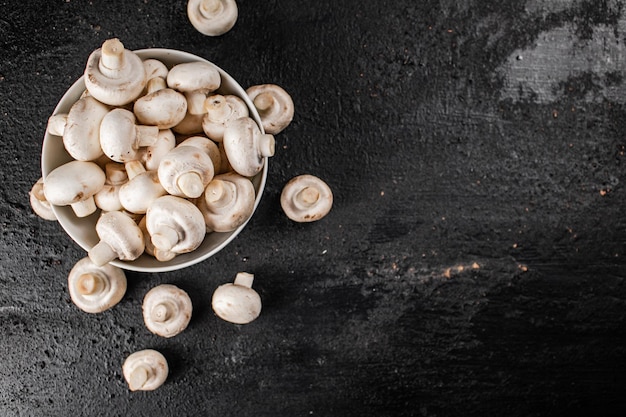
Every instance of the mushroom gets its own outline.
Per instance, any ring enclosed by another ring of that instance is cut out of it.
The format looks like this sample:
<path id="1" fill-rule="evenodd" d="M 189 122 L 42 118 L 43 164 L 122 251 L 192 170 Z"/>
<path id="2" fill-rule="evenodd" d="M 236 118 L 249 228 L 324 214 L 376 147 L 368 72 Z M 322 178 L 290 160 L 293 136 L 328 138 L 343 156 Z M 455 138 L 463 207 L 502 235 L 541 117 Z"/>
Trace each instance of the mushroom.
<path id="1" fill-rule="evenodd" d="M 231 94 L 227 95 L 213 94 L 206 99 L 204 105 L 206 112 L 203 118 L 202 124 L 202 128 L 205 134 L 211 139 L 217 142 L 222 142 L 224 130 L 227 122 L 243 117 L 249 116 L 249 110 L 245 102 L 239 97 Z"/>
<path id="2" fill-rule="evenodd" d="M 106 179 L 105 174 L 99 166 L 92 162 L 74 160 L 61 165 L 50 172 L 44 179 L 44 194 L 47 201 L 54 205 L 61 206 L 65 206 L 70 205 L 77 217 L 85 217 L 95 212 L 97 208 L 93 199 L 93 195 L 100 191 L 104 185 Z"/>
<path id="3" fill-rule="evenodd" d="M 197 204 L 204 216 L 207 229 L 217 232 L 228 232 L 234 230 L 248 220 L 251 216 L 254 210 L 255 196 L 255 191 L 252 182 L 247 178 L 233 172 L 216 176 L 209 184 L 206 188 L 202 197 L 198 200 Z"/>
<path id="4" fill-rule="evenodd" d="M 157 126 L 137 125 L 135 116 L 131 111 L 121 108 L 115 108 L 106 114 L 103 119 L 100 126 L 100 144 L 105 154 L 111 159 L 118 162 L 128 162 L 138 159 L 138 149 L 142 147 L 154 145 L 158 138 L 159 129 Z"/>
<path id="5" fill-rule="evenodd" d="M 157 199 L 151 204 L 146 213 L 146 227 L 151 237 L 152 244 L 159 250 L 173 252 L 178 254 L 190 252 L 196 249 L 203 242 L 206 227 L 202 213 L 193 203 L 183 198 L 170 195 L 166 195 Z"/>
<path id="6" fill-rule="evenodd" d="M 67 123 L 67 119 L 68 115 L 67 113 L 58 113 L 60 114 L 53 115 L 48 118 L 46 129 L 49 134 L 57 136 L 63 136 L 65 127 Z"/>
<path id="7" fill-rule="evenodd" d="M 45 220 L 54 221 L 58 220 L 55 214 L 52 210 L 50 203 L 46 199 L 44 192 L 44 183 L 43 178 L 39 178 L 32 187 L 29 193 L 29 199 L 31 207 L 34 213 L 40 217 Z"/>
<path id="8" fill-rule="evenodd" d="M 97 207 L 105 211 L 111 211 L 122 210 L 123 208 L 119 198 L 119 192 L 121 185 L 128 181 L 128 177 L 124 165 L 116 162 L 110 162 L 105 165 L 106 180 L 103 188 L 94 195 L 94 200 Z"/>
<path id="9" fill-rule="evenodd" d="M 70 108 L 63 131 L 63 144 L 68 153 L 76 160 L 91 161 L 98 159 L 103 153 L 100 144 L 99 133 L 100 125 L 105 115 L 109 112 L 110 108 L 106 105 L 93 98 L 88 96 L 78 100 Z"/>
<path id="10" fill-rule="evenodd" d="M 211 63 L 200 61 L 177 64 L 170 69 L 167 78 L 167 85 L 171 88 L 183 93 L 187 101 L 188 113 L 192 115 L 205 114 L 204 103 L 208 94 L 219 88 L 221 84 L 221 77 L 217 68 Z"/>
<path id="11" fill-rule="evenodd" d="M 181 197 L 196 198 L 200 196 L 205 188 L 214 176 L 214 169 L 213 164 L 209 156 L 202 150 L 194 146 L 181 146 L 179 145 L 166 154 L 162 159 L 159 165 L 158 171 L 158 177 L 163 187 L 169 194 Z"/>
<path id="12" fill-rule="evenodd" d="M 121 301 L 127 289 L 127 282 L 125 274 L 122 269 L 109 264 L 98 266 L 93 263 L 89 257 L 85 257 L 78 261 L 71 270 L 68 276 L 68 289 L 72 302 L 79 308 L 88 313 L 100 313 L 112 307 Z"/>
<path id="13" fill-rule="evenodd" d="M 280 86 L 273 84 L 263 84 L 249 87 L 246 92 L 252 101 L 260 116 L 265 132 L 271 134 L 277 134 L 289 125 L 293 118 L 294 114 L 294 104 L 290 95 Z"/>
<path id="14" fill-rule="evenodd" d="M 234 25 L 238 17 L 238 8 L 235 0 L 189 0 L 187 6 L 187 11 L 188 17 L 194 28 L 204 35 L 211 36 L 219 36 L 229 31 Z"/>
<path id="15" fill-rule="evenodd" d="M 139 158 L 145 167 L 146 170 L 157 170 L 160 162 L 164 155 L 165 155 L 176 146 L 176 139 L 171 129 L 165 129 L 159 131 L 158 137 L 156 143 L 150 146 L 144 147 L 139 149 Z"/>
<path id="16" fill-rule="evenodd" d="M 133 111 L 138 121 L 145 125 L 154 125 L 161 129 L 168 129 L 173 127 L 180 123 L 184 118 L 187 112 L 187 101 L 184 95 L 170 88 L 166 88 L 166 81 L 162 78 L 158 77 L 150 80 L 148 87 L 148 93 L 135 101 Z"/>
<path id="17" fill-rule="evenodd" d="M 222 157 L 219 149 L 217 144 L 209 138 L 202 136 L 192 136 L 185 139 L 177 145 L 180 146 L 193 146 L 197 148 L 201 149 L 208 155 L 211 160 L 213 164 L 214 170 L 220 167 L 222 163 L 221 159 Z"/>
<path id="18" fill-rule="evenodd" d="M 133 213 L 142 214 L 146 213 L 147 209 L 153 201 L 167 193 L 160 183 L 158 177 L 157 171 L 147 171 L 138 174 L 119 188 L 119 200 L 122 207 L 128 211 Z"/>
<path id="19" fill-rule="evenodd" d="M 159 261 L 164 262 L 168 261 L 174 258 L 177 254 L 173 252 L 165 250 L 161 250 L 155 247 L 152 243 L 150 235 L 147 229 L 146 222 L 146 216 L 143 216 L 138 224 L 144 235 L 145 245 L 145 253 L 154 257 Z"/>
<path id="20" fill-rule="evenodd" d="M 216 289 L 212 297 L 212 307 L 217 316 L 226 321 L 237 324 L 246 324 L 251 322 L 257 318 L 260 314 L 262 305 L 259 294 L 251 288 L 254 279 L 254 275 L 246 272 L 238 272 L 233 283 L 223 284 Z"/>
<path id="21" fill-rule="evenodd" d="M 126 49 L 119 39 L 109 39 L 104 42 L 102 47 L 92 52 L 88 59 L 84 74 L 85 86 L 92 96 L 103 103 L 115 106 L 120 106 L 130 103 L 140 96 L 146 84 L 146 73 L 142 62 L 138 55 Z"/>
<path id="22" fill-rule="evenodd" d="M 131 217 L 119 211 L 102 213 L 96 224 L 95 228 L 100 241 L 88 251 L 88 255 L 95 265 L 101 266 L 115 259 L 126 260 L 132 261 L 137 258 L 144 252 L 145 244 L 142 231 Z"/>
<path id="23" fill-rule="evenodd" d="M 204 116 L 204 114 L 190 114 L 189 110 L 181 122 L 172 128 L 173 131 L 181 135 L 194 135 L 203 132 L 202 124 Z"/>
<path id="24" fill-rule="evenodd" d="M 331 190 L 327 184 L 319 178 L 309 174 L 305 174 L 292 178 L 284 187 L 280 199 L 281 206 L 287 217 L 296 222 L 312 222 L 321 219 L 329 213 L 333 203 L 333 195 Z"/>
<path id="25" fill-rule="evenodd" d="M 249 117 L 244 117 L 229 122 L 226 126 L 223 138 L 223 143 L 227 157 L 233 169 L 243 176 L 252 177 L 262 170 L 264 163 L 264 158 L 273 156 L 275 149 L 275 142 L 274 137 L 270 134 L 263 134 L 254 120 Z"/>
<path id="26" fill-rule="evenodd" d="M 151 349 L 146 349 L 132 353 L 127 357 L 122 366 L 123 375 L 131 391 L 152 391 L 159 387 L 166 381 L 169 371 L 168 363 L 164 356 L 158 351 Z"/>
<path id="27" fill-rule="evenodd" d="M 168 284 L 162 284 L 151 289 L 144 297 L 142 308 L 144 322 L 149 331 L 163 337 L 169 338 L 177 335 L 187 328 L 191 318 L 192 312 L 192 303 L 190 298 L 186 292 L 174 285 Z"/>
<path id="28" fill-rule="evenodd" d="M 142 61 L 146 76 L 146 82 L 149 83 L 153 79 L 161 78 L 161 79 L 165 80 L 169 71 L 166 65 L 162 61 L 153 58 L 149 58 Z"/>

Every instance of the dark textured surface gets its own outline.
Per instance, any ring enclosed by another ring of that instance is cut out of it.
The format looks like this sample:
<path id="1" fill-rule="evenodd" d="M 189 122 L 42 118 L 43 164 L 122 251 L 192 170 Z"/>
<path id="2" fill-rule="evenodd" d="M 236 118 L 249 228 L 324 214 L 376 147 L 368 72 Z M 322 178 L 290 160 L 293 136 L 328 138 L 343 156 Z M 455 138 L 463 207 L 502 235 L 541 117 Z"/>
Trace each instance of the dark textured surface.
<path id="1" fill-rule="evenodd" d="M 238 1 L 240 16 L 233 30 L 220 38 L 204 38 L 187 22 L 184 1 L 120 0 L 108 1 L 0 1 L 0 230 L 0 413 L 4 416 L 58 415 L 321 416 L 486 416 L 623 415 L 626 411 L 626 319 L 624 190 L 626 10 L 618 0 L 434 1 Z M 119 37 L 129 49 L 162 47 L 186 50 L 215 62 L 245 86 L 275 82 L 291 93 L 296 105 L 295 120 L 277 139 L 265 195 L 253 219 L 243 233 L 214 258 L 184 270 L 159 274 L 128 273 L 129 289 L 122 303 L 98 316 L 81 312 L 69 301 L 66 274 L 85 253 L 67 237 L 58 224 L 41 220 L 30 211 L 27 194 L 40 175 L 39 160 L 46 121 L 63 93 L 82 72 L 88 54 L 109 37 Z M 188 330 L 167 340 L 147 332 L 140 317 L 143 294 L 159 283 L 174 283 L 190 293 L 196 310 Z M 328 217 L 314 224 L 295 224 L 284 218 L 278 202 L 282 184 L 301 172 L 324 177 L 335 193 L 335 207 Z M 254 273 L 264 309 L 259 319 L 246 327 L 217 320 L 210 307 L 212 291 L 242 270 Z M 170 362 L 171 374 L 165 385 L 152 393 L 129 393 L 121 374 L 121 363 L 128 354 L 147 347 L 159 349 Z"/>

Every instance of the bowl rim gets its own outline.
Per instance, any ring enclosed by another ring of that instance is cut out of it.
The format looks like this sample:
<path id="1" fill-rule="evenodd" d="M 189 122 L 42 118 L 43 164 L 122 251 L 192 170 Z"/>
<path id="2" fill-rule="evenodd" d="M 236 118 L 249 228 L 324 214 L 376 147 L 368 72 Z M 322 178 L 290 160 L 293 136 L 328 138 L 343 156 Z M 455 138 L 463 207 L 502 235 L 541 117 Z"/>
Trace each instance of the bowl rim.
<path id="1" fill-rule="evenodd" d="M 252 180 L 256 193 L 253 211 L 246 221 L 233 231 L 229 232 L 208 232 L 199 248 L 189 253 L 178 255 L 169 261 L 159 261 L 144 252 L 137 260 L 130 261 L 114 260 L 109 263 L 122 269 L 130 271 L 155 273 L 172 271 L 182 269 L 204 261 L 218 253 L 241 233 L 253 216 L 261 200 L 266 184 L 268 172 L 268 157 L 264 157 L 263 169 Z M 180 50 L 164 48 L 147 48 L 132 51 L 143 60 L 154 58 L 163 61 L 170 69 L 173 64 L 188 62 L 205 62 L 216 68 L 220 75 L 222 84 L 217 91 L 221 91 L 223 87 L 230 93 L 234 93 L 244 100 L 249 109 L 250 117 L 254 119 L 263 134 L 265 133 L 260 116 L 253 103 L 242 86 L 231 76 L 225 71 L 214 63 L 200 56 Z M 85 218 L 77 218 L 69 207 L 51 205 L 52 210 L 55 214 L 58 222 L 70 238 L 87 252 L 98 242 L 90 238 L 86 238 L 87 234 L 95 234 L 95 230 L 87 232 L 74 224 L 76 220 L 95 223 L 100 214 L 101 210 Z M 42 147 L 41 165 L 42 179 L 46 177 L 55 167 L 62 165 L 58 162 L 59 158 L 51 158 L 49 154 L 59 146 L 53 142 L 61 140 L 59 136 L 50 135 L 46 129 Z M 66 91 L 57 104 L 52 114 L 66 113 L 71 106 L 85 89 L 84 75 L 76 80 Z M 199 255 L 197 251 L 206 243 L 209 236 L 217 242 L 205 252 Z M 62 147 L 66 155 L 62 155 L 61 159 L 73 160 Z M 158 263 L 152 267 L 145 264 Z"/>

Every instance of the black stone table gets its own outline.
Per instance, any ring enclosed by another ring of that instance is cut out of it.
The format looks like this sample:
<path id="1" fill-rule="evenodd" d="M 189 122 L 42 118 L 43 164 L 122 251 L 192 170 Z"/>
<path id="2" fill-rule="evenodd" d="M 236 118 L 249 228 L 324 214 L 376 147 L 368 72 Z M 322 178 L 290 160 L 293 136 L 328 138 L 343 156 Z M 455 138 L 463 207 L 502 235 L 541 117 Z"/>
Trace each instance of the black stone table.
<path id="1" fill-rule="evenodd" d="M 187 20 L 185 2 L 144 0 L 8 0 L 0 3 L 0 255 L 0 414 L 4 416 L 434 416 L 623 416 L 626 411 L 626 187 L 626 80 L 626 11 L 622 2 L 609 0 L 389 1 L 239 1 L 239 18 L 233 30 L 217 38 L 203 37 Z M 66 235 L 58 223 L 39 219 L 30 209 L 27 192 L 41 175 L 40 156 L 46 121 L 66 89 L 81 75 L 89 53 L 114 36 L 130 49 L 158 47 L 184 50 L 215 62 L 245 86 L 276 82 L 291 93 L 297 110 L 292 124 L 276 137 L 276 154 L 270 161 L 268 183 L 257 211 L 245 230 L 218 255 L 184 270 L 156 274 L 128 272 L 128 291 L 119 305 L 101 314 L 86 314 L 73 305 L 67 291 L 67 273 L 86 253 Z M 189 293 L 195 306 L 190 326 L 181 334 L 168 340 L 148 332 L 141 318 L 143 294 L 160 283 L 174 283 Z M 278 198 L 285 182 L 303 172 L 324 178 L 335 194 L 335 205 L 328 217 L 311 224 L 293 223 L 282 213 Z M 255 273 L 255 286 L 263 301 L 262 315 L 250 325 L 234 325 L 217 319 L 209 305 L 213 291 L 240 271 Z M 166 356 L 172 372 L 164 385 L 154 392 L 129 392 L 120 365 L 132 351 L 155 348 Z"/>

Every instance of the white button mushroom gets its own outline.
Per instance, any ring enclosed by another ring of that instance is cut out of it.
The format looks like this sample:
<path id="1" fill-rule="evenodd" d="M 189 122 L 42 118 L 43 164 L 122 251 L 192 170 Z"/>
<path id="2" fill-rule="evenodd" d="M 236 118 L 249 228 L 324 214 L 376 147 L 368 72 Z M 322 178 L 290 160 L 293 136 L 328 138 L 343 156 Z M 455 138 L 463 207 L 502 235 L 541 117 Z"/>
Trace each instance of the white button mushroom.
<path id="1" fill-rule="evenodd" d="M 98 266 L 93 263 L 87 256 L 77 262 L 68 275 L 68 289 L 72 301 L 77 307 L 86 312 L 91 313 L 99 313 L 111 308 L 120 302 L 126 292 L 127 286 L 127 282 L 125 274 L 122 269 L 109 264 Z"/>
<path id="2" fill-rule="evenodd" d="M 159 250 L 173 252 L 178 254 L 190 252 L 196 249 L 203 242 L 206 227 L 202 213 L 193 203 L 183 198 L 169 195 L 165 195 L 157 199 L 151 204 L 146 213 L 146 227 L 151 237 L 152 244 Z"/>
<path id="3" fill-rule="evenodd" d="M 64 146 L 68 153 L 76 160 L 91 161 L 98 159 L 103 153 L 100 144 L 99 133 L 100 125 L 105 115 L 109 112 L 110 108 L 92 97 L 85 97 L 75 102 L 71 107 L 67 116 L 66 123 L 63 132 L 63 140 Z"/>
<path id="4" fill-rule="evenodd" d="M 239 97 L 231 94 L 225 95 L 215 94 L 210 96 L 206 99 L 204 104 L 206 111 L 202 123 L 202 127 L 205 134 L 211 139 L 217 142 L 222 142 L 224 130 L 227 122 L 243 117 L 249 116 L 249 110 L 245 102 Z"/>
<path id="5" fill-rule="evenodd" d="M 124 48 L 123 44 L 117 39 L 109 39 L 104 42 L 102 47 L 92 52 L 88 59 L 84 76 L 86 88 L 92 96 L 103 103 L 116 106 L 120 106 L 133 102 L 142 92 L 146 83 L 146 74 L 142 61 L 135 53 Z"/>
<path id="6" fill-rule="evenodd" d="M 143 253 L 145 248 L 145 244 L 142 231 L 131 217 L 119 211 L 102 213 L 96 224 L 96 231 L 100 241 L 88 251 L 88 255 L 94 264 L 101 266 L 115 259 L 126 260 L 131 261 L 138 258 Z"/>
<path id="7" fill-rule="evenodd" d="M 143 316 L 145 324 L 149 331 L 160 336 L 168 338 L 178 335 L 188 327 L 192 314 L 192 303 L 190 298 L 186 292 L 174 285 L 168 284 L 162 284 L 151 289 L 144 297 L 142 307 Z"/>
<path id="8" fill-rule="evenodd" d="M 173 252 L 166 250 L 162 250 L 155 247 L 152 243 L 150 235 L 147 229 L 146 222 L 146 216 L 143 216 L 141 220 L 138 223 L 138 225 L 142 231 L 144 236 L 145 244 L 145 253 L 157 259 L 158 261 L 165 262 L 173 259 L 177 254 Z"/>
<path id="9" fill-rule="evenodd" d="M 105 184 L 101 190 L 93 196 L 96 206 L 104 211 L 111 211 L 122 210 L 123 208 L 119 198 L 119 192 L 120 188 L 128 179 L 124 165 L 116 162 L 110 162 L 105 165 L 106 180 Z"/>
<path id="10" fill-rule="evenodd" d="M 32 210 L 36 214 L 44 220 L 55 221 L 57 220 L 55 213 L 52 210 L 50 203 L 46 200 L 44 192 L 44 183 L 42 178 L 39 178 L 32 187 L 29 193 L 29 199 Z"/>
<path id="11" fill-rule="evenodd" d="M 254 275 L 246 272 L 239 272 L 236 276 L 234 283 L 230 283 L 219 286 L 215 291 L 212 297 L 212 307 L 217 316 L 226 321 L 237 324 L 246 324 L 255 320 L 260 314 L 262 306 L 261 300 L 259 294 L 251 288 L 253 283 Z"/>
<path id="12" fill-rule="evenodd" d="M 294 114 L 294 104 L 290 95 L 281 87 L 274 84 L 263 84 L 249 87 L 246 92 L 254 104 L 260 115 L 263 127 L 266 133 L 273 134 L 277 134 L 286 128 L 292 121 Z"/>
<path id="13" fill-rule="evenodd" d="M 156 143 L 150 146 L 140 148 L 139 153 L 139 158 L 145 167 L 145 169 L 150 171 L 157 170 L 161 160 L 166 154 L 176 146 L 176 139 L 171 129 L 164 129 L 159 131 L 158 137 Z"/>
<path id="14" fill-rule="evenodd" d="M 202 136 L 192 136 L 187 138 L 180 142 L 178 146 L 193 146 L 197 148 L 201 149 L 208 155 L 211 160 L 213 164 L 214 170 L 222 165 L 222 157 L 218 145 L 210 139 L 206 137 Z"/>
<path id="15" fill-rule="evenodd" d="M 187 11 L 188 17 L 194 28 L 204 35 L 211 36 L 219 36 L 229 31 L 235 24 L 238 17 L 238 8 L 235 0 L 189 0 L 187 6 Z"/>
<path id="16" fill-rule="evenodd" d="M 100 126 L 100 144 L 105 154 L 111 159 L 118 162 L 128 162 L 138 159 L 138 149 L 142 147 L 154 145 L 158 139 L 159 130 L 157 126 L 137 125 L 135 116 L 131 111 L 121 108 L 115 108 L 106 114 L 103 119 Z"/>
<path id="17" fill-rule="evenodd" d="M 184 95 L 170 88 L 165 88 L 165 80 L 158 78 L 155 80 L 161 80 L 163 87 L 155 90 L 150 85 L 148 88 L 148 93 L 136 100 L 133 107 L 133 111 L 140 124 L 158 126 L 159 129 L 168 129 L 173 127 L 180 123 L 184 118 L 187 112 L 187 101 Z"/>
<path id="18" fill-rule="evenodd" d="M 168 364 L 166 358 L 158 351 L 151 349 L 147 349 L 135 352 L 127 357 L 123 364 L 122 368 L 124 377 L 131 391 L 152 391 L 163 385 L 168 376 L 169 370 Z"/>
<path id="19" fill-rule="evenodd" d="M 217 68 L 213 65 L 207 62 L 199 62 L 177 63 L 169 72 L 167 78 L 167 85 L 171 88 L 184 93 L 187 103 L 188 113 L 192 115 L 203 114 L 206 112 L 204 108 L 204 102 L 209 94 L 219 88 L 221 84 L 221 77 Z"/>
<path id="20" fill-rule="evenodd" d="M 99 166 L 93 162 L 81 161 L 70 161 L 56 168 L 49 173 L 44 180 L 44 194 L 47 201 L 54 205 L 61 206 L 65 206 L 70 205 L 77 217 L 85 217 L 93 213 L 97 210 L 93 197 L 104 185 L 106 179 L 105 174 Z"/>
<path id="21" fill-rule="evenodd" d="M 204 116 L 204 114 L 190 114 L 189 110 L 181 122 L 172 128 L 173 131 L 181 135 L 193 135 L 198 134 L 203 132 L 202 124 Z"/>
<path id="22" fill-rule="evenodd" d="M 224 132 L 223 141 L 224 148 L 228 159 L 233 169 L 243 176 L 252 177 L 262 170 L 264 163 L 264 158 L 273 156 L 275 149 L 275 142 L 274 137 L 270 134 L 263 134 L 254 120 L 249 117 L 244 117 L 229 122 Z"/>
<path id="23" fill-rule="evenodd" d="M 47 132 L 51 135 L 59 136 L 63 136 L 65 127 L 67 123 L 67 119 L 68 115 L 67 113 L 59 113 L 61 114 L 56 114 L 49 117 L 46 128 Z"/>
<path id="24" fill-rule="evenodd" d="M 123 208 L 132 213 L 142 214 L 146 213 L 147 209 L 153 201 L 167 193 L 160 183 L 158 177 L 157 171 L 147 171 L 137 175 L 127 182 L 119 187 L 119 200 Z"/>
<path id="25" fill-rule="evenodd" d="M 166 154 L 162 159 L 159 165 L 158 171 L 158 177 L 161 184 L 168 193 L 175 196 L 191 198 L 196 198 L 200 196 L 214 175 L 214 169 L 213 164 L 209 156 L 202 150 L 194 146 L 181 146 L 179 145 Z"/>
<path id="26" fill-rule="evenodd" d="M 209 184 L 202 197 L 198 200 L 197 204 L 204 216 L 207 229 L 217 232 L 228 232 L 234 230 L 249 219 L 254 211 L 255 195 L 254 187 L 252 183 L 248 178 L 235 173 L 228 173 L 216 176 Z"/>
<path id="27" fill-rule="evenodd" d="M 329 213 L 333 203 L 333 195 L 329 186 L 319 178 L 312 175 L 305 174 L 292 178 L 284 187 L 280 199 L 281 206 L 287 217 L 297 222 L 312 222 L 321 219 Z"/>
<path id="28" fill-rule="evenodd" d="M 157 59 L 151 58 L 143 60 L 143 64 L 146 76 L 147 84 L 151 80 L 159 78 L 165 80 L 169 71 L 166 65 L 161 61 Z"/>

